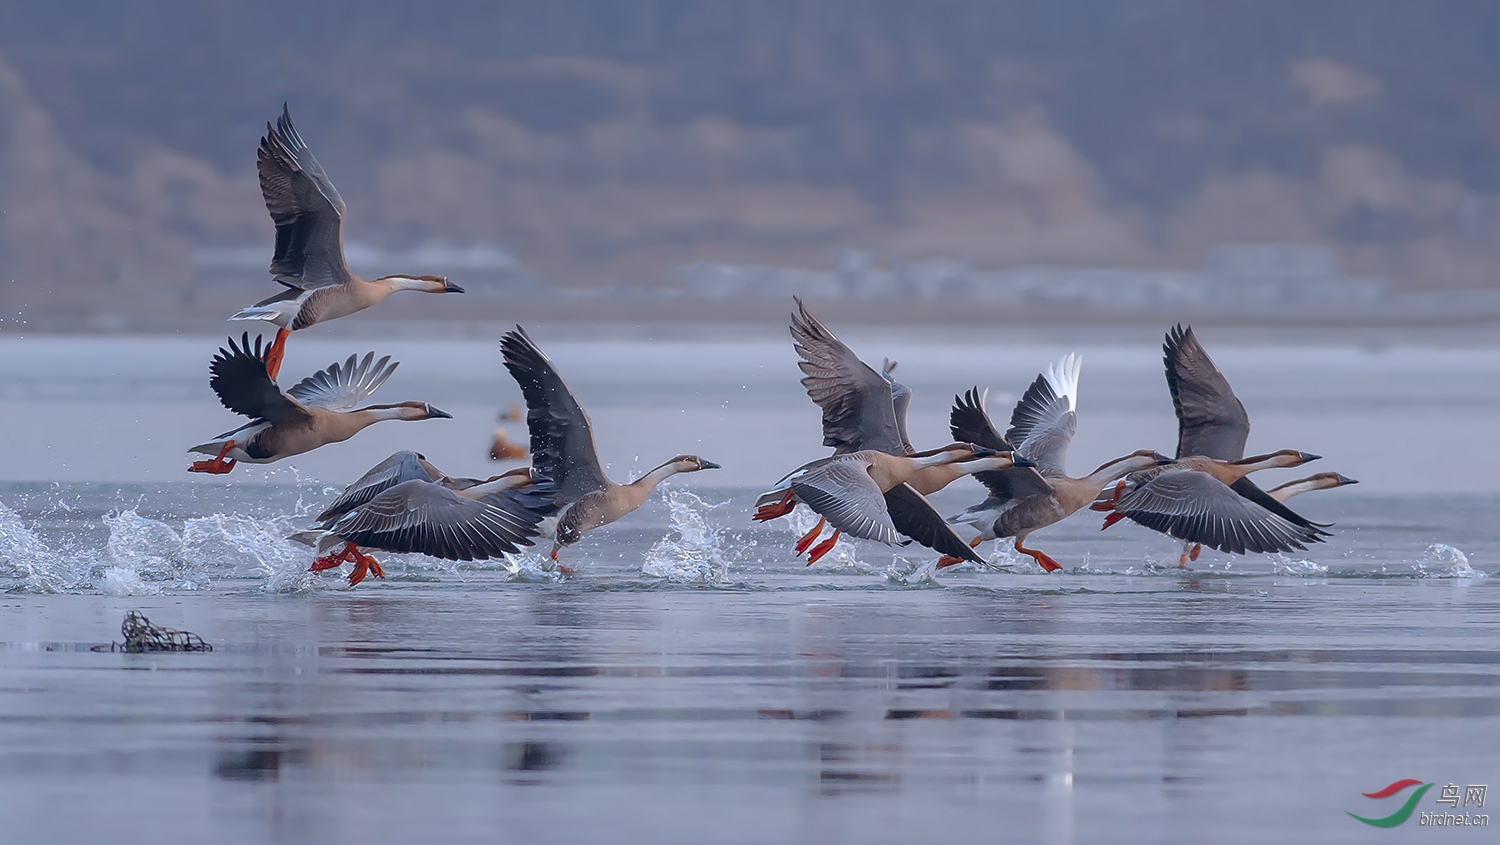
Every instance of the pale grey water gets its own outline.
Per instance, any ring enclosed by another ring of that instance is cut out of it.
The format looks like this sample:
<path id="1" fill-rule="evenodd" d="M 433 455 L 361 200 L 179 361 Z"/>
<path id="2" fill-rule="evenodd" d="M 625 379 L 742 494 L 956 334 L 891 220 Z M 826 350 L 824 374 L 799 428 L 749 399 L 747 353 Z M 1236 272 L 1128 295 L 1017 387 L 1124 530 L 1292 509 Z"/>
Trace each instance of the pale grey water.
<path id="1" fill-rule="evenodd" d="M 620 475 L 686 449 L 725 463 L 725 472 L 678 480 L 635 517 L 591 536 L 571 558 L 581 574 L 559 581 L 528 560 L 471 565 L 386 556 L 389 579 L 349 587 L 304 573 L 311 553 L 280 538 L 348 479 L 396 447 L 420 448 L 454 472 L 475 472 L 496 407 L 511 400 L 489 343 L 395 344 L 407 363 L 381 396 L 429 399 L 460 416 L 452 423 L 387 424 L 299 463 L 301 475 L 245 467 L 222 479 L 183 482 L 181 447 L 229 426 L 202 382 L 211 340 L 0 340 L 11 452 L 0 494 L 0 837 L 2 841 L 149 842 L 619 841 L 624 842 L 1190 842 L 1491 840 L 1489 830 L 1370 829 L 1344 814 L 1388 815 L 1400 802 L 1359 797 L 1399 779 L 1488 785 L 1500 769 L 1500 602 L 1493 450 L 1479 438 L 1498 406 L 1500 355 L 1490 349 L 1212 347 L 1256 421 L 1251 448 L 1306 448 L 1365 484 L 1297 500 L 1310 517 L 1339 523 L 1332 542 L 1290 559 L 1234 559 L 1208 552 L 1191 573 L 1175 569 L 1175 544 L 1127 524 L 1099 533 L 1097 515 L 1080 516 L 1033 538 L 1068 567 L 1053 576 L 999 553 L 1000 571 L 927 572 L 931 554 L 850 543 L 810 570 L 791 558 L 792 526 L 751 526 L 747 513 L 757 487 L 818 452 L 815 413 L 799 393 L 789 353 L 779 342 L 550 344 L 594 418 L 605 457 Z M 1075 470 L 1141 445 L 1171 449 L 1171 413 L 1148 335 L 1138 347 L 1086 347 Z M 891 353 L 918 392 L 914 428 L 937 441 L 946 396 L 978 380 L 1012 395 L 1061 348 L 910 343 L 889 351 L 855 340 L 868 358 Z M 115 639 L 128 609 L 205 636 L 213 654 L 130 655 L 89 650 Z M 345 354 L 348 344 L 309 340 L 292 347 L 288 374 Z M 1393 442 L 1419 460 L 1411 493 L 1374 450 Z M 956 486 L 937 500 L 945 512 L 968 503 L 978 488 Z M 1422 425 L 1459 445 L 1449 451 L 1412 437 Z"/>

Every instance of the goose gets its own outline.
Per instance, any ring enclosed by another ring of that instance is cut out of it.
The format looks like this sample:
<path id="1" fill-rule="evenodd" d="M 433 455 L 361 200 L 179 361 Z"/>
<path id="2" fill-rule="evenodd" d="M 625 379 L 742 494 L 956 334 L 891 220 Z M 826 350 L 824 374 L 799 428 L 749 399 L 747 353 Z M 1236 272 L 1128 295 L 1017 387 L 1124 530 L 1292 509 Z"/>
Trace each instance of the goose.
<path id="1" fill-rule="evenodd" d="M 527 421 L 534 470 L 556 484 L 555 501 L 560 510 L 554 532 L 554 544 L 549 556 L 566 575 L 572 571 L 557 560 L 560 550 L 578 542 L 585 533 L 615 521 L 638 509 L 660 483 L 674 475 L 722 468 L 717 464 L 695 455 L 680 454 L 627 484 L 616 484 L 606 476 L 597 454 L 588 417 L 548 357 L 538 348 L 521 326 L 504 334 L 501 343 L 504 365 L 519 385 L 527 406 Z"/>
<path id="2" fill-rule="evenodd" d="M 1336 472 L 1324 472 L 1283 484 L 1265 491 L 1273 498 L 1283 503 L 1288 499 L 1303 493 L 1349 485 L 1358 484 L 1357 480 L 1346 477 Z"/>
<path id="3" fill-rule="evenodd" d="M 1012 449 L 1035 462 L 1035 467 L 1015 467 L 999 472 L 978 473 L 974 477 L 990 490 L 987 499 L 950 518 L 950 523 L 967 525 L 978 532 L 969 545 L 975 546 L 986 540 L 1013 537 L 1015 550 L 1031 557 L 1047 572 L 1058 571 L 1062 566 L 1044 552 L 1023 545 L 1032 532 L 1061 521 L 1094 501 L 1108 484 L 1128 474 L 1171 461 L 1153 450 L 1142 450 L 1108 461 L 1080 479 L 1066 475 L 1065 458 L 1078 424 L 1076 414 L 1081 357 L 1071 353 L 1036 378 L 1013 409 L 1009 431 L 1002 437 L 991 421 L 977 387 L 956 398 L 950 415 L 950 428 L 955 439 L 966 440 L 995 449 Z M 958 556 L 946 556 L 938 562 L 939 569 L 962 562 Z"/>
<path id="4" fill-rule="evenodd" d="M 957 464 L 965 474 L 1031 465 L 1027 459 L 1013 452 L 1002 453 L 969 443 L 957 443 L 929 452 L 898 456 L 877 450 L 859 450 L 817 459 L 801 466 L 777 483 L 777 489 L 785 491 L 779 505 L 802 503 L 820 515 L 819 523 L 796 543 L 796 554 L 809 551 L 809 566 L 833 549 L 842 534 L 899 546 L 914 540 L 931 547 L 935 536 L 953 532 L 921 494 L 914 493 L 915 499 L 890 499 L 884 494 L 906 483 L 923 468 Z M 835 528 L 830 537 L 814 546 L 826 523 Z M 898 508 L 906 511 L 899 523 L 893 518 Z"/>
<path id="5" fill-rule="evenodd" d="M 448 476 L 415 451 L 398 451 L 365 473 L 316 517 L 319 528 L 294 534 L 291 539 L 317 546 L 319 556 L 309 569 L 316 572 L 334 568 L 347 561 L 355 564 L 348 581 L 353 587 L 371 573 L 383 579 L 383 568 L 365 549 L 421 554 L 449 560 L 480 560 L 518 552 L 540 533 L 539 524 L 555 512 L 555 491 L 548 480 L 534 478 L 529 468 L 521 468 L 483 480 Z"/>
<path id="6" fill-rule="evenodd" d="M 375 362 L 373 351 L 357 361 L 353 354 L 341 365 L 336 362 L 283 392 L 268 372 L 260 335 L 252 348 L 247 331 L 238 346 L 230 336 L 227 349 L 221 347 L 210 365 L 210 385 L 225 408 L 252 419 L 247 424 L 189 449 L 191 453 L 211 455 L 212 459 L 193 462 L 188 471 L 215 474 L 229 473 L 238 462 L 266 464 L 350 438 L 363 429 L 382 420 L 420 420 L 452 416 L 422 401 L 354 407 L 374 393 L 399 366 L 386 356 Z"/>
<path id="7" fill-rule="evenodd" d="M 392 275 L 366 281 L 349 271 L 342 249 L 341 224 L 347 206 L 293 124 L 286 103 L 274 128 L 268 123 L 257 153 L 257 168 L 264 201 L 276 228 L 275 251 L 269 268 L 274 280 L 286 289 L 234 314 L 229 319 L 267 321 L 279 327 L 268 354 L 267 368 L 273 380 L 279 373 L 289 332 L 358 312 L 377 303 L 398 290 L 412 290 L 431 293 L 464 293 L 464 289 L 439 275 Z"/>
<path id="8" fill-rule="evenodd" d="M 790 329 L 808 397 L 822 410 L 823 445 L 833 447 L 835 456 L 868 448 L 895 456 L 917 455 L 907 436 L 906 417 L 912 391 L 891 377 L 897 365 L 887 358 L 878 374 L 808 311 L 801 299 L 794 297 L 797 310 L 791 316 Z M 931 505 L 923 498 L 961 476 L 955 465 L 941 464 L 920 469 L 910 481 L 885 491 L 888 513 L 899 531 L 942 553 L 981 563 L 981 559 L 953 531 L 933 528 Z M 768 521 L 790 513 L 798 502 L 788 487 L 769 491 L 758 499 L 755 521 Z M 813 536 L 826 524 L 820 520 Z"/>
<path id="9" fill-rule="evenodd" d="M 1245 459 L 1244 452 L 1250 429 L 1248 413 L 1191 329 L 1178 324 L 1167 333 L 1163 348 L 1165 373 L 1179 425 L 1176 466 L 1160 467 L 1120 480 L 1109 499 L 1093 504 L 1094 510 L 1113 511 L 1105 520 L 1104 529 L 1125 517 L 1184 541 L 1179 567 L 1197 558 L 1204 544 L 1231 553 L 1293 551 L 1329 536 L 1322 525 L 1310 522 L 1265 492 L 1246 475 L 1263 468 L 1298 466 L 1319 457 L 1290 449 Z M 1150 481 L 1152 488 L 1130 500 L 1126 511 L 1126 491 Z M 1229 487 L 1235 496 L 1227 495 L 1221 487 Z M 1171 498 L 1193 496 L 1192 500 Z"/>

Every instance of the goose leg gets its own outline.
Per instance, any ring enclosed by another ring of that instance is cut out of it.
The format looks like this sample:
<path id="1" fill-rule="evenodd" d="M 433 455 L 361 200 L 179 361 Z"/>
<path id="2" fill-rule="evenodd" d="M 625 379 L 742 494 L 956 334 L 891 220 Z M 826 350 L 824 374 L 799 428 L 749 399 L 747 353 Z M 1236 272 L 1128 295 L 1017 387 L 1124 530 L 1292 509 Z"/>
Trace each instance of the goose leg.
<path id="1" fill-rule="evenodd" d="M 938 561 L 935 568 L 938 570 L 964 562 L 962 558 L 948 555 L 942 555 Z M 969 543 L 970 548 L 976 549 L 983 541 L 983 537 L 977 534 Z"/>
<path id="2" fill-rule="evenodd" d="M 755 521 L 767 521 L 789 514 L 795 507 L 793 490 L 788 489 L 782 499 L 776 504 L 762 506 L 752 517 Z"/>
<path id="3" fill-rule="evenodd" d="M 1101 527 L 1101 531 L 1110 527 L 1124 518 L 1124 514 L 1117 512 L 1111 512 L 1106 516 L 1103 524 Z"/>
<path id="4" fill-rule="evenodd" d="M 1025 548 L 1022 544 L 1022 540 L 1018 537 L 1015 544 L 1015 550 L 1031 557 L 1048 572 L 1053 572 L 1061 569 L 1061 565 L 1049 556 L 1038 550 Z"/>
<path id="5" fill-rule="evenodd" d="M 1199 557 L 1202 551 L 1203 547 L 1201 543 L 1195 543 L 1189 553 L 1189 559 L 1195 562 Z"/>
<path id="6" fill-rule="evenodd" d="M 226 474 L 234 468 L 236 461 L 232 459 L 225 460 L 225 456 L 235 445 L 235 441 L 229 440 L 224 445 L 217 456 L 209 460 L 194 461 L 187 470 L 191 472 L 199 472 L 213 474 Z"/>
<path id="7" fill-rule="evenodd" d="M 570 576 L 574 574 L 574 570 L 566 565 L 561 563 L 558 556 L 561 546 L 555 545 L 550 553 L 549 557 L 557 566 L 559 572 L 566 576 Z"/>
<path id="8" fill-rule="evenodd" d="M 275 382 L 284 356 L 285 341 L 291 332 L 288 328 L 278 328 L 276 338 L 265 354 L 264 360 L 269 377 Z"/>
<path id="9" fill-rule="evenodd" d="M 816 525 L 800 539 L 795 546 L 796 554 L 799 556 L 818 538 L 826 524 L 826 518 L 821 516 Z"/>
<path id="10" fill-rule="evenodd" d="M 1104 512 L 1112 510 L 1122 497 L 1122 494 L 1126 484 L 1126 480 L 1122 479 L 1117 482 L 1110 500 L 1103 502 L 1095 502 L 1089 506 L 1092 510 Z"/>
<path id="11" fill-rule="evenodd" d="M 352 553 L 352 557 L 355 567 L 348 577 L 350 586 L 358 585 L 368 574 L 372 574 L 379 578 L 384 578 L 385 574 L 379 562 L 371 556 L 362 553 L 353 544 L 349 544 L 348 551 Z"/>
<path id="12" fill-rule="evenodd" d="M 837 528 L 829 538 L 814 546 L 809 554 L 807 565 L 811 565 L 816 562 L 833 549 L 840 535 L 840 531 Z"/>

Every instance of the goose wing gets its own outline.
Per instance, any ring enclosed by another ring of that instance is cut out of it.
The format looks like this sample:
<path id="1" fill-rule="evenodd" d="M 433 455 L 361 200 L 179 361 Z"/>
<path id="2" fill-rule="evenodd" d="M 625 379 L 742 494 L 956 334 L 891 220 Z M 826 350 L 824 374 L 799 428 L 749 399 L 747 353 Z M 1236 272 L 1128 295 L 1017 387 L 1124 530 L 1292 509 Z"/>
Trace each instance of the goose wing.
<path id="1" fill-rule="evenodd" d="M 796 299 L 797 312 L 792 315 L 790 329 L 804 377 L 801 381 L 811 399 L 822 410 L 824 445 L 834 447 L 837 455 L 869 448 L 895 455 L 908 454 L 894 405 L 892 382 L 869 367 L 810 313 L 800 299 Z"/>
<path id="2" fill-rule="evenodd" d="M 518 508 L 506 509 L 486 501 L 465 498 L 441 485 L 418 479 L 393 486 L 343 516 L 329 529 L 332 534 L 361 546 L 401 553 L 419 553 L 450 560 L 486 559 L 520 551 L 519 547 L 532 545 L 531 539 L 537 535 L 537 525 L 544 515 Z"/>
<path id="3" fill-rule="evenodd" d="M 1168 332 L 1163 348 L 1165 371 L 1179 425 L 1179 437 L 1176 458 L 1198 455 L 1229 461 L 1242 460 L 1250 428 L 1248 415 L 1227 381 L 1195 337 L 1191 328 L 1178 325 Z"/>
<path id="4" fill-rule="evenodd" d="M 977 563 L 983 563 L 983 559 L 955 533 L 951 526 L 936 512 L 926 498 L 908 484 L 901 484 L 886 492 L 884 496 L 890 518 L 897 531 L 922 545 L 944 554 Z"/>
<path id="5" fill-rule="evenodd" d="M 341 244 L 341 221 L 346 209 L 344 202 L 296 129 L 285 106 L 274 127 L 268 124 L 257 154 L 257 168 L 264 201 L 276 228 L 275 250 L 270 270 L 276 281 L 295 291 L 299 291 L 346 283 L 350 279 Z M 288 291 L 258 303 L 262 305 L 297 295 Z"/>
<path id="6" fill-rule="evenodd" d="M 817 464 L 793 477 L 790 485 L 799 500 L 827 519 L 833 527 L 848 535 L 894 545 L 902 543 L 902 537 L 892 522 L 885 498 L 868 471 L 868 464 L 860 460 L 830 460 Z"/>
<path id="7" fill-rule="evenodd" d="M 501 342 L 504 364 L 519 385 L 528 408 L 527 417 L 533 466 L 539 474 L 553 481 L 563 504 L 575 502 L 591 492 L 606 489 L 608 484 L 597 454 L 588 417 L 550 361 L 531 340 L 522 328 L 517 326 L 515 330 L 505 333 Z"/>
<path id="8" fill-rule="evenodd" d="M 368 502 L 390 488 L 407 481 L 416 480 L 435 482 L 444 476 L 420 454 L 413 451 L 398 451 L 373 467 L 357 480 L 348 486 L 339 497 L 317 516 L 317 522 L 326 525 L 354 509 Z"/>
<path id="9" fill-rule="evenodd" d="M 999 451 L 1016 451 L 1011 442 L 998 432 L 984 408 L 983 398 L 976 386 L 955 399 L 950 415 L 950 430 L 955 441 L 973 443 Z M 1034 467 L 1013 466 L 1003 470 L 975 473 L 974 477 L 989 489 L 992 497 L 1002 502 L 1037 494 L 1048 494 L 1052 489 Z"/>
<path id="10" fill-rule="evenodd" d="M 228 349 L 221 347 L 210 363 L 210 386 L 224 407 L 241 415 L 278 424 L 300 421 L 309 418 L 308 410 L 293 397 L 281 391 L 270 377 L 265 363 L 261 337 L 257 336 L 253 350 L 246 331 L 239 346 L 232 337 L 228 338 Z"/>
<path id="11" fill-rule="evenodd" d="M 1208 474 L 1191 470 L 1177 469 L 1158 474 L 1123 497 L 1114 509 L 1137 523 L 1185 541 L 1199 543 L 1232 554 L 1284 552 L 1303 549 L 1307 544 L 1322 541 L 1324 533 L 1315 528 L 1297 525 L 1239 494 Z"/>
<path id="12" fill-rule="evenodd" d="M 890 384 L 892 393 L 892 400 L 898 435 L 902 445 L 904 454 L 911 455 L 916 452 L 909 439 L 907 427 L 907 416 L 912 394 L 911 389 L 905 384 L 895 380 L 891 375 L 897 366 L 897 362 L 888 359 L 884 359 L 882 374 Z"/>
<path id="13" fill-rule="evenodd" d="M 391 362 L 388 355 L 374 361 L 374 352 L 368 352 L 361 360 L 352 354 L 342 365 L 336 362 L 297 383 L 287 392 L 294 398 L 306 405 L 336 411 L 350 410 L 374 393 L 394 372 L 400 362 Z"/>
<path id="14" fill-rule="evenodd" d="M 1035 380 L 1015 406 L 1006 439 L 1015 444 L 1022 454 L 1037 463 L 1040 474 L 1045 477 L 1060 477 L 1065 475 L 1066 454 L 1076 430 L 1076 402 L 1081 357 L 1070 353 Z"/>

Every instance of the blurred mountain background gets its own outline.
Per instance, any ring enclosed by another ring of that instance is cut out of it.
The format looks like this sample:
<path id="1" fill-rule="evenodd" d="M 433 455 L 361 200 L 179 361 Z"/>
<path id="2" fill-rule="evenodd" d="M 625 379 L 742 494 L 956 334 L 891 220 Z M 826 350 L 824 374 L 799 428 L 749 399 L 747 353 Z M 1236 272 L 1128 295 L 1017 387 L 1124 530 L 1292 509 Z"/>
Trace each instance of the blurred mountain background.
<path id="1" fill-rule="evenodd" d="M 1500 266 L 1500 6 L 1487 2 L 984 2 L 592 0 L 405 2 L 34 2 L 0 1 L 0 279 L 0 317 L 105 328 L 159 325 L 226 313 L 274 289 L 267 276 L 272 230 L 256 184 L 255 145 L 284 102 L 349 205 L 344 232 L 352 265 L 370 274 L 442 272 L 500 295 L 464 303 L 504 317 L 505 297 L 591 290 L 700 290 L 722 298 L 797 281 L 764 268 L 831 268 L 821 278 L 938 267 L 895 293 L 982 290 L 984 281 L 1044 293 L 1103 267 L 1134 274 L 1228 274 L 1364 280 L 1369 296 L 1495 289 Z"/>

